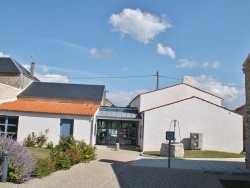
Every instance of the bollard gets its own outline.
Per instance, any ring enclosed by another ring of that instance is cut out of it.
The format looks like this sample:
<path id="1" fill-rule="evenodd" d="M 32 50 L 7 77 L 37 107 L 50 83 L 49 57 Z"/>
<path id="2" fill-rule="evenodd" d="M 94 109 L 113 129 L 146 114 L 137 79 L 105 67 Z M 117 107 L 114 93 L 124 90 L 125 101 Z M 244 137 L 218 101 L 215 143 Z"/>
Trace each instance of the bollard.
<path id="1" fill-rule="evenodd" d="M 9 152 L 7 151 L 3 151 L 2 154 L 2 169 L 1 182 L 7 182 L 8 168 L 8 156 Z"/>
<path id="2" fill-rule="evenodd" d="M 119 149 L 119 143 L 116 143 L 115 150 L 118 151 Z"/>

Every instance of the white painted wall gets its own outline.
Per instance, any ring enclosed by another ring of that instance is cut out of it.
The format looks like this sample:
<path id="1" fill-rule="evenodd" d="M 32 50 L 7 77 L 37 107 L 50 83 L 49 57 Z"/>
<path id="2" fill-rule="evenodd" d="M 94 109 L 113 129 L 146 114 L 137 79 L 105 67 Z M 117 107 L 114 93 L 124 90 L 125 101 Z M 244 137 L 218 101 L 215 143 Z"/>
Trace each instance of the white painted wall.
<path id="1" fill-rule="evenodd" d="M 80 140 L 84 140 L 88 145 L 90 142 L 90 132 L 92 124 L 91 123 L 91 118 L 93 117 L 87 116 L 57 115 L 49 114 L 35 113 L 31 113 L 9 112 L 5 113 L 5 111 L 0 111 L 0 115 L 11 116 L 19 116 L 17 141 L 23 141 L 27 136 L 29 134 L 33 132 L 38 136 L 40 132 L 44 132 L 45 130 L 49 128 L 48 139 L 48 141 L 52 141 L 53 143 L 58 144 L 60 137 L 60 125 L 61 119 L 74 119 L 74 124 L 73 135 L 75 139 Z"/>
<path id="2" fill-rule="evenodd" d="M 20 89 L 15 88 L 15 87 L 10 86 L 0 83 L 0 103 L 4 103 L 5 102 L 17 100 L 17 97 L 16 97 L 20 90 Z"/>
<path id="3" fill-rule="evenodd" d="M 242 116 L 212 104 L 196 98 L 192 98 L 184 101 L 152 110 L 144 112 L 144 136 L 143 151 L 153 151 L 160 150 L 161 143 L 165 142 L 165 132 L 169 130 L 170 124 L 172 120 L 178 120 L 180 125 L 181 139 L 184 144 L 186 148 L 189 148 L 189 143 L 190 133 L 203 133 L 203 150 L 210 150 L 240 153 L 243 148 L 243 141 Z M 179 133 L 177 130 L 176 135 L 177 142 L 179 140 Z"/>
<path id="4" fill-rule="evenodd" d="M 74 119 L 74 126 L 73 135 L 76 140 L 83 140 L 88 144 L 90 144 L 91 140 L 91 134 L 90 136 L 91 130 L 91 125 L 92 127 L 91 120 L 92 122 L 91 117 L 81 117 L 81 119 Z"/>
<path id="5" fill-rule="evenodd" d="M 163 105 L 171 103 L 195 96 L 203 99 L 217 105 L 221 106 L 221 99 L 217 97 L 202 91 L 194 88 L 186 84 L 177 84 L 179 85 L 172 86 L 170 87 L 157 90 L 143 94 L 142 94 L 134 100 L 131 104 L 132 107 L 137 107 L 139 110 L 139 112 Z"/>

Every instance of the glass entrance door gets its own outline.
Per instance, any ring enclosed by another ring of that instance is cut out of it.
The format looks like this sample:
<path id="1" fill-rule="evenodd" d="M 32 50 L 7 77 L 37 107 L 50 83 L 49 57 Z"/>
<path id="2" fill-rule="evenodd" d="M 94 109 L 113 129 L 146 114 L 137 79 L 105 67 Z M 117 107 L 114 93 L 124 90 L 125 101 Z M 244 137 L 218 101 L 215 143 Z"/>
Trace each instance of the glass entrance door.
<path id="1" fill-rule="evenodd" d="M 118 141 L 118 134 L 117 134 L 119 130 L 120 126 L 120 122 L 118 121 L 110 121 L 108 124 L 108 134 L 109 132 L 108 137 L 107 144 L 109 144 L 113 145 L 117 143 Z"/>
<path id="2" fill-rule="evenodd" d="M 97 144 L 110 145 L 115 145 L 116 143 L 120 143 L 120 145 L 136 145 L 137 139 L 137 122 L 123 121 L 100 120 L 99 120 L 97 122 Z"/>

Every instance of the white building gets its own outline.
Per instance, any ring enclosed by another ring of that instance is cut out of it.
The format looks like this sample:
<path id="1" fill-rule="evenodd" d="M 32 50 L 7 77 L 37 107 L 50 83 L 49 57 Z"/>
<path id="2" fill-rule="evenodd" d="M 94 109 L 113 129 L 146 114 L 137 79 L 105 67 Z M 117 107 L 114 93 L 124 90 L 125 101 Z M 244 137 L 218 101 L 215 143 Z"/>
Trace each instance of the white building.
<path id="1" fill-rule="evenodd" d="M 176 130 L 176 140 L 184 144 L 184 149 L 189 149 L 191 146 L 190 133 L 202 133 L 202 137 L 197 140 L 201 145 L 201 149 L 206 150 L 210 150 L 230 152 L 238 153 L 242 152 L 243 147 L 242 136 L 242 116 L 235 113 L 220 106 L 222 99 L 185 83 L 180 84 L 146 93 L 139 95 L 131 101 L 130 105 L 139 109 L 139 112 L 142 118 L 139 127 L 138 145 L 145 151 L 159 151 L 162 143 L 166 142 L 165 137 L 165 132 L 169 131 L 171 122 L 173 123 L 173 120 L 177 120 L 179 126 L 176 125 L 175 132 Z M 175 125 L 171 124 L 171 130 L 173 131 Z"/>
<path id="2" fill-rule="evenodd" d="M 104 106 L 106 97 L 105 94 L 105 86 L 95 85 L 52 83 L 40 82 L 18 63 L 10 58 L 0 58 L 0 102 L 9 101 L 0 105 L 0 126 L 1 134 L 14 135 L 20 142 L 29 134 L 33 132 L 37 135 L 49 128 L 48 140 L 57 144 L 61 135 L 72 135 L 79 140 L 84 140 L 91 145 L 96 144 L 111 145 L 117 143 L 124 145 L 139 145 L 143 151 L 159 151 L 162 143 L 166 142 L 165 137 L 166 130 L 176 131 L 175 137 L 177 141 L 184 144 L 185 149 L 196 148 L 206 150 L 212 150 L 238 153 L 242 152 L 243 144 L 242 116 L 235 113 L 222 107 L 221 104 L 222 99 L 216 96 L 194 87 L 193 85 L 194 81 L 191 77 L 184 77 L 183 83 L 141 94 L 134 98 L 130 103 L 130 108 L 120 107 L 110 107 Z M 192 137 L 190 133 L 196 133 L 197 138 Z"/>

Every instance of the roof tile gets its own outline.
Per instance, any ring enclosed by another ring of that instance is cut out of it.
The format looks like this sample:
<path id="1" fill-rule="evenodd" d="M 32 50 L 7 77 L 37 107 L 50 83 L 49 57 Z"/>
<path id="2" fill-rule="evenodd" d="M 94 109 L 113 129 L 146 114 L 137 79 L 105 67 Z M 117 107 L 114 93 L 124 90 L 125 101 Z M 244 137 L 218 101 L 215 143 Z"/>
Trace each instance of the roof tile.
<path id="1" fill-rule="evenodd" d="M 62 103 L 43 102 L 33 101 L 27 101 L 18 100 L 14 101 L 1 104 L 0 105 L 0 110 L 10 111 L 31 112 L 40 113 L 59 114 L 80 115 L 84 115 L 91 116 L 95 114 L 99 107 L 99 105 L 85 104 Z"/>

